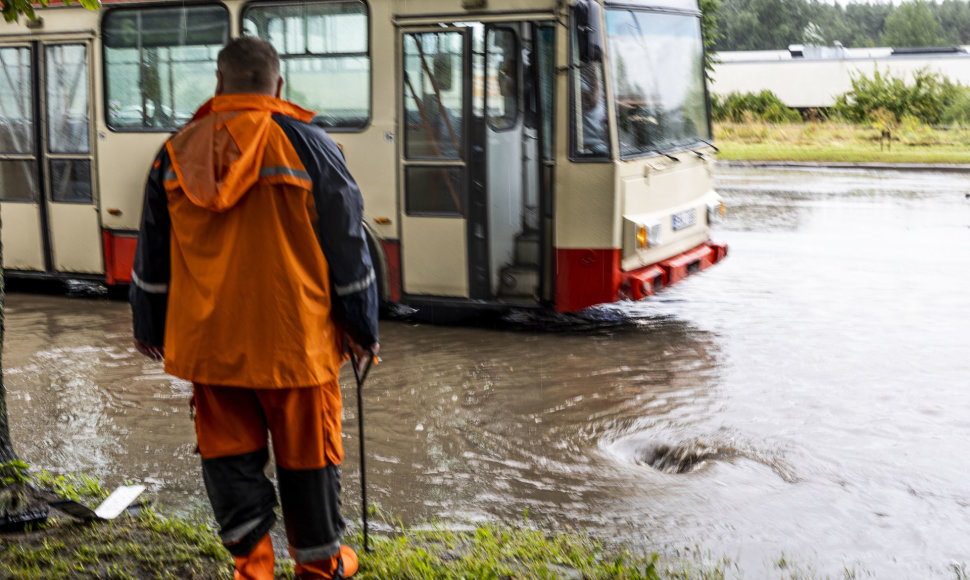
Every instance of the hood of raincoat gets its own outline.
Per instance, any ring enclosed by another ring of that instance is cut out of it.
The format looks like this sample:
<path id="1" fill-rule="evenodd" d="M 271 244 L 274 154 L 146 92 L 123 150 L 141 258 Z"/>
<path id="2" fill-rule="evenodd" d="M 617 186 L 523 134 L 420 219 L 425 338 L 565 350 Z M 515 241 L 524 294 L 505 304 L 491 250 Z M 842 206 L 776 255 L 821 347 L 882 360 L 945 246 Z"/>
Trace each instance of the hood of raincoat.
<path id="1" fill-rule="evenodd" d="M 227 210 L 239 202 L 259 178 L 263 157 L 274 122 L 271 115 L 279 113 L 307 122 L 313 118 L 314 113 L 287 101 L 268 96 L 253 94 L 231 94 L 216 96 L 200 107 L 189 124 L 169 140 L 166 145 L 179 186 L 189 200 L 201 207 L 218 212 Z"/>

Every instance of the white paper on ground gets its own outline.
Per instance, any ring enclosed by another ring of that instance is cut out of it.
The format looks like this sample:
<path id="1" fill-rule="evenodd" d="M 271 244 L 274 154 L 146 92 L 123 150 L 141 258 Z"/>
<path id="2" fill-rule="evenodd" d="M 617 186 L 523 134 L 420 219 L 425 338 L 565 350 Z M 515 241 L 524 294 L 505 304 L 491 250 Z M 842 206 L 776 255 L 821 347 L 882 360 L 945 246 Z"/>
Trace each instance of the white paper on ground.
<path id="1" fill-rule="evenodd" d="M 99 518 L 108 520 L 116 518 L 120 514 L 146 489 L 144 485 L 138 485 L 120 486 L 115 490 L 95 509 L 95 513 Z"/>

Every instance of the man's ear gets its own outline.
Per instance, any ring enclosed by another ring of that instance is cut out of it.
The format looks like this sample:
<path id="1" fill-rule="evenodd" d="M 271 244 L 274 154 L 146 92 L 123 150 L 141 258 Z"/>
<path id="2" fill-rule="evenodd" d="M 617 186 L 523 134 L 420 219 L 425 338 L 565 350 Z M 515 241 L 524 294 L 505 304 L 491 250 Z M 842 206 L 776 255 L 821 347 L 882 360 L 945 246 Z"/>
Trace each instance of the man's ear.
<path id="1" fill-rule="evenodd" d="M 221 71 L 217 70 L 216 75 L 217 79 L 217 83 L 215 91 L 215 95 L 219 95 L 223 94 L 224 86 L 224 82 L 223 77 Z"/>
<path id="2" fill-rule="evenodd" d="M 279 77 L 277 84 L 275 96 L 276 98 L 280 98 L 282 89 L 284 83 L 284 79 L 281 77 Z"/>

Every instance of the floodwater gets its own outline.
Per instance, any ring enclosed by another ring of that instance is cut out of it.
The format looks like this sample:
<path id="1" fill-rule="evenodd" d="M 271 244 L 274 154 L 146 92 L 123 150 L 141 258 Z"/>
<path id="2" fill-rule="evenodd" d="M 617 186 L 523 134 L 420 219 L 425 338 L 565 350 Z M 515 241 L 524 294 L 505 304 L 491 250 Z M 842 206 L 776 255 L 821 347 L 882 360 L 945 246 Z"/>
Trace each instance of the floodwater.
<path id="1" fill-rule="evenodd" d="M 365 385 L 368 500 L 408 524 L 436 518 L 458 527 L 491 520 L 528 520 L 546 528 L 586 530 L 606 538 L 669 553 L 696 547 L 713 559 L 730 558 L 729 575 L 777 578 L 792 572 L 782 561 L 814 577 L 966 578 L 970 567 L 970 259 L 970 179 L 961 174 L 846 170 L 779 170 L 720 167 L 716 180 L 730 212 L 715 236 L 730 243 L 729 259 L 649 300 L 594 310 L 581 319 L 519 313 L 489 327 L 437 327 L 398 321 L 382 322 L 383 359 Z M 100 299 L 11 293 L 8 297 L 7 340 L 4 360 L 11 428 L 19 455 L 39 468 L 99 475 L 109 486 L 129 480 L 146 482 L 159 503 L 181 510 L 205 504 L 188 406 L 190 387 L 131 349 L 127 304 Z M 353 379 L 345 373 L 344 511 L 349 520 L 360 517 L 357 416 Z"/>

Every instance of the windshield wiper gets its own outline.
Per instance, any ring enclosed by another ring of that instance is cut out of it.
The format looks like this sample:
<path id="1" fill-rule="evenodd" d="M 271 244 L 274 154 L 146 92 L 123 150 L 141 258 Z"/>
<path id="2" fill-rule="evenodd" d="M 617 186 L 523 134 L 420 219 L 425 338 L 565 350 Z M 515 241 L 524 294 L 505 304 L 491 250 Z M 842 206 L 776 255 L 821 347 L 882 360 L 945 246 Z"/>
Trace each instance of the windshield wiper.
<path id="1" fill-rule="evenodd" d="M 701 138 L 697 138 L 697 140 L 712 148 L 717 154 L 719 151 L 718 147 L 713 144 L 714 143 L 706 139 Z"/>
<path id="2" fill-rule="evenodd" d="M 679 158 L 668 153 L 660 150 L 661 149 L 654 148 L 647 151 L 653 153 L 665 156 L 670 159 L 677 162 L 681 161 Z"/>

